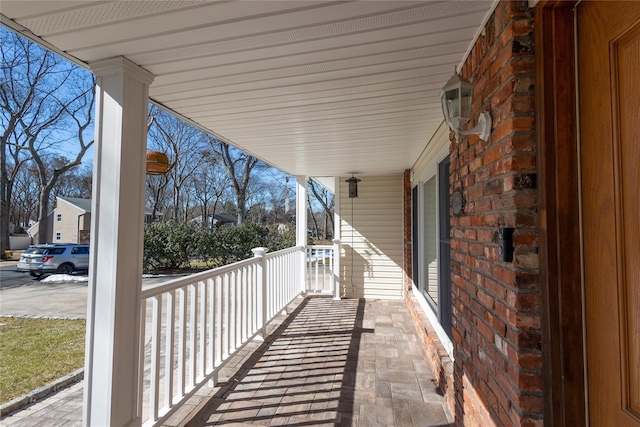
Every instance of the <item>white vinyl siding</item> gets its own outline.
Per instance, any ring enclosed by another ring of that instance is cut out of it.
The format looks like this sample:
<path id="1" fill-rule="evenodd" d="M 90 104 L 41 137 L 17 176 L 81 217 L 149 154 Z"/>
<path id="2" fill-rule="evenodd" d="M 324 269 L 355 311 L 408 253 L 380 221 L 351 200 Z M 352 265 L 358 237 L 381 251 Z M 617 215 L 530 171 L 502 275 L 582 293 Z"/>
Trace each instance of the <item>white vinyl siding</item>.
<path id="1" fill-rule="evenodd" d="M 358 198 L 348 199 L 348 184 L 344 182 L 347 177 L 341 178 L 340 186 L 341 242 L 341 286 L 343 295 L 347 297 L 358 297 L 388 299 L 399 299 L 403 298 L 403 178 L 400 174 L 390 176 L 363 176 L 358 184 Z"/>

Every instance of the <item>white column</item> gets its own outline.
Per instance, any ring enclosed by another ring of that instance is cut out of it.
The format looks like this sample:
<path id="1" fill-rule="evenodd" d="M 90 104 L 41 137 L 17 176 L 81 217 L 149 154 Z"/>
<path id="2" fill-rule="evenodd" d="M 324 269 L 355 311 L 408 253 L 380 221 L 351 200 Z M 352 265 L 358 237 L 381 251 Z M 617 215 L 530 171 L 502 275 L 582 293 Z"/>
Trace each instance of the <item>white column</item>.
<path id="1" fill-rule="evenodd" d="M 307 208 L 307 176 L 296 176 L 296 245 L 304 248 L 301 254 L 298 266 L 300 287 L 300 288 L 303 293 L 306 289 L 306 252 L 308 231 Z"/>
<path id="2" fill-rule="evenodd" d="M 307 219 L 307 176 L 296 176 L 296 245 L 306 247 L 307 243 L 308 228 Z"/>
<path id="3" fill-rule="evenodd" d="M 146 135 L 148 88 L 153 80 L 152 75 L 123 57 L 93 63 L 91 69 L 97 77 L 91 239 L 90 270 L 88 297 L 83 422 L 84 426 L 139 426 L 141 422 L 141 410 L 139 406 L 139 374 L 141 332 L 140 327 L 141 286 L 145 190 Z"/>
<path id="4" fill-rule="evenodd" d="M 334 291 L 333 300 L 340 300 L 340 276 L 341 274 L 340 265 L 341 245 L 340 247 L 341 231 L 340 200 L 340 177 L 335 177 L 334 186 L 334 237 L 333 241 L 334 247 L 334 275 L 333 279 L 334 283 Z"/>

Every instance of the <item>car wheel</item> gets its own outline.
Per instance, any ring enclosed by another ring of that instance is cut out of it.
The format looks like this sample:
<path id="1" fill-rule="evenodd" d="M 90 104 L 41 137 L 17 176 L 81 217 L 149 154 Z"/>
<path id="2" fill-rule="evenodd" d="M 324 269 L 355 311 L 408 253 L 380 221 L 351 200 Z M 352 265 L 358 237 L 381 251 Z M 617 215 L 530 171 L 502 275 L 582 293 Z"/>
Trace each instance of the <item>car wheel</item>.
<path id="1" fill-rule="evenodd" d="M 29 273 L 32 277 L 39 278 L 43 276 L 43 273 L 32 271 L 29 272 Z"/>
<path id="2" fill-rule="evenodd" d="M 57 273 L 64 274 L 72 274 L 74 269 L 73 265 L 69 264 L 70 263 L 67 263 L 60 265 L 57 270 Z"/>

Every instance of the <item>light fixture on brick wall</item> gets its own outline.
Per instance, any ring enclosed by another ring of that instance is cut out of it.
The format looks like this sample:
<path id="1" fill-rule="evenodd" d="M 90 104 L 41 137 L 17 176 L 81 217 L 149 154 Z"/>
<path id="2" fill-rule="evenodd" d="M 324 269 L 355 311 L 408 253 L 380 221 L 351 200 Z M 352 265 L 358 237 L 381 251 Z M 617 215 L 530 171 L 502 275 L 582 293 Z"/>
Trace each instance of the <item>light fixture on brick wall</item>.
<path id="1" fill-rule="evenodd" d="M 469 130 L 461 130 L 462 126 L 470 120 L 470 114 L 472 102 L 472 94 L 474 85 L 470 82 L 456 73 L 453 74 L 442 90 L 440 95 L 442 108 L 445 120 L 448 125 L 455 133 L 457 142 L 460 142 L 460 135 L 478 134 L 481 140 L 487 140 L 490 134 L 491 128 L 491 115 L 487 112 L 482 112 L 479 117 L 477 125 L 473 128 Z"/>

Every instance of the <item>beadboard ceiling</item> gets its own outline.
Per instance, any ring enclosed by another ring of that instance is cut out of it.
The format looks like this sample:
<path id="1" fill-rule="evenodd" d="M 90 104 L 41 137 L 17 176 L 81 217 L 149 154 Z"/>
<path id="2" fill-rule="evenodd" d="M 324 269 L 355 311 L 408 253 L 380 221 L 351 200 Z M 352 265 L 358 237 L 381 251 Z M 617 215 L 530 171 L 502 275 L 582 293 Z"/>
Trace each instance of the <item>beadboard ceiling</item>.
<path id="1" fill-rule="evenodd" d="M 491 10 L 494 1 L 366 1 L 350 2 L 280 1 L 1 1 L 2 23 L 50 47 L 85 66 L 102 59 L 124 56 L 156 76 L 149 93 L 152 101 L 193 122 L 226 141 L 291 174 L 313 176 L 396 174 L 412 166 L 443 119 L 438 99 L 439 91 L 465 56 Z"/>

